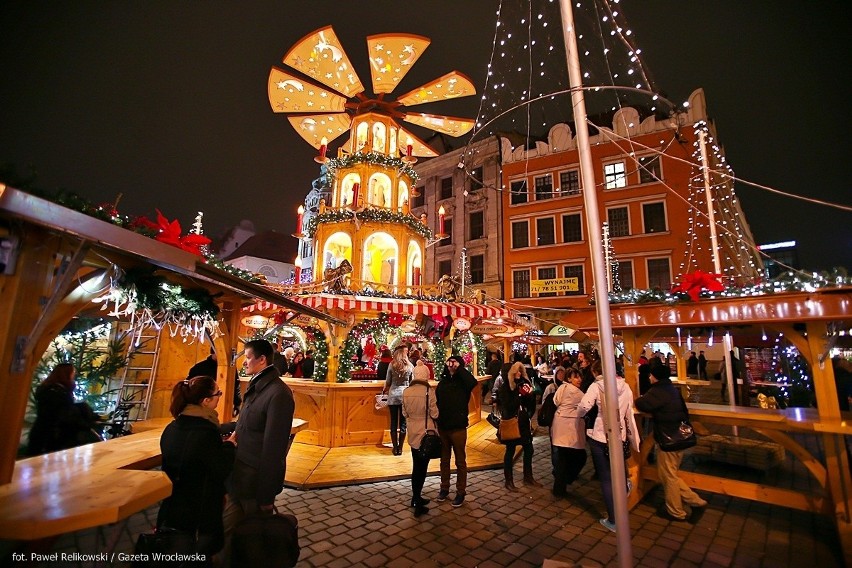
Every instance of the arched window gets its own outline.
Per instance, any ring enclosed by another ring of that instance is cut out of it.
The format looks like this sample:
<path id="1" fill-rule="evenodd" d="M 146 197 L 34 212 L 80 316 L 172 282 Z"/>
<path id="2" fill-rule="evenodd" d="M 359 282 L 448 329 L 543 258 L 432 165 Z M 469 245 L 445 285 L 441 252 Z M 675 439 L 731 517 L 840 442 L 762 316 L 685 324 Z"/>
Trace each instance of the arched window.
<path id="1" fill-rule="evenodd" d="M 371 282 L 386 284 L 395 284 L 397 279 L 398 245 L 392 236 L 383 232 L 371 234 L 365 241 L 364 246 L 363 263 L 361 275 L 363 280 Z"/>
<path id="2" fill-rule="evenodd" d="M 388 154 L 391 156 L 397 156 L 397 129 L 393 127 L 389 127 L 389 145 Z"/>
<path id="3" fill-rule="evenodd" d="M 351 263 L 352 259 L 352 242 L 350 236 L 342 232 L 338 232 L 329 236 L 324 245 L 323 250 L 323 263 L 321 269 L 338 267 L 344 259 Z"/>
<path id="4" fill-rule="evenodd" d="M 356 146 L 355 151 L 359 151 L 366 147 L 369 131 L 369 127 L 367 122 L 362 122 L 357 125 L 356 131 Z"/>
<path id="5" fill-rule="evenodd" d="M 353 187 L 355 183 L 360 183 L 360 176 L 356 173 L 349 173 L 341 180 L 340 187 L 340 200 L 339 207 L 345 207 L 351 205 L 354 198 L 354 192 Z"/>
<path id="6" fill-rule="evenodd" d="M 391 208 L 391 179 L 385 174 L 381 173 L 377 173 L 370 177 L 369 186 L 368 203 L 374 206 L 386 208 Z"/>
<path id="7" fill-rule="evenodd" d="M 419 246 L 415 241 L 409 242 L 407 258 L 408 263 L 407 272 L 407 285 L 419 286 L 422 281 L 422 254 Z"/>
<path id="8" fill-rule="evenodd" d="M 399 184 L 398 207 L 401 211 L 403 209 L 403 205 L 405 202 L 409 202 L 409 197 L 408 186 L 404 180 L 400 180 Z"/>
<path id="9" fill-rule="evenodd" d="M 373 123 L 373 140 L 372 147 L 374 152 L 382 153 L 386 153 L 385 143 L 386 139 L 386 128 L 384 124 L 380 122 Z"/>

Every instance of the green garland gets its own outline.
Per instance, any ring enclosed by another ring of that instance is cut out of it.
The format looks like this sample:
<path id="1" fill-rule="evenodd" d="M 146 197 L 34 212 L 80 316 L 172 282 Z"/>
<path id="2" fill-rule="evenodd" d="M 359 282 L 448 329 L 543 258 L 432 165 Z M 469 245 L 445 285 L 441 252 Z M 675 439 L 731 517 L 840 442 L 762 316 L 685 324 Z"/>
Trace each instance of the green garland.
<path id="1" fill-rule="evenodd" d="M 153 269 L 143 268 L 133 268 L 124 273 L 118 280 L 118 287 L 122 289 L 126 296 L 130 290 L 135 290 L 137 309 L 148 309 L 155 313 L 160 312 L 168 312 L 171 316 L 172 321 L 187 323 L 196 318 L 208 318 L 214 321 L 219 312 L 219 308 L 216 304 L 212 295 L 204 289 L 200 288 L 185 289 L 179 285 L 171 283 L 164 277 L 153 273 Z"/>
<path id="2" fill-rule="evenodd" d="M 333 185 L 333 181 L 336 176 L 336 171 L 340 169 L 349 168 L 357 164 L 366 163 L 381 166 L 386 168 L 399 170 L 403 175 L 407 175 L 412 180 L 412 186 L 416 184 L 419 179 L 419 175 L 410 164 L 400 158 L 380 153 L 372 152 L 362 153 L 361 151 L 341 157 L 329 159 L 326 165 L 330 179 L 329 185 Z"/>
<path id="3" fill-rule="evenodd" d="M 327 377 L 328 369 L 328 362 L 329 350 L 325 335 L 320 329 L 310 326 L 301 327 L 305 333 L 307 342 L 310 344 L 314 351 L 315 367 L 313 377 L 313 382 L 325 382 Z"/>
<path id="4" fill-rule="evenodd" d="M 252 283 L 262 284 L 264 282 L 253 273 L 223 262 L 223 261 L 209 253 L 204 255 L 207 263 L 214 267 L 224 271 L 232 275 Z"/>
<path id="5" fill-rule="evenodd" d="M 353 327 L 348 334 L 341 351 L 336 382 L 341 383 L 349 382 L 351 373 L 354 367 L 353 359 L 356 355 L 361 339 L 368 335 L 379 336 L 381 340 L 377 345 L 381 345 L 391 333 L 401 338 L 402 333 L 400 329 L 389 324 L 387 314 L 383 312 L 375 319 L 367 320 Z"/>
<path id="6" fill-rule="evenodd" d="M 739 298 L 768 295 L 787 292 L 813 292 L 820 289 L 852 286 L 852 281 L 845 268 L 837 267 L 830 272 L 812 273 L 810 278 L 791 272 L 780 275 L 775 279 L 757 283 L 750 286 L 730 286 L 721 292 L 702 291 L 699 296 L 703 299 L 714 299 Z M 658 289 L 645 290 L 638 289 L 609 294 L 609 304 L 632 304 L 663 303 L 671 305 L 691 301 L 687 293 L 681 292 L 675 293 Z M 594 304 L 594 299 L 589 302 Z"/>
<path id="7" fill-rule="evenodd" d="M 363 222 L 399 223 L 407 226 L 412 230 L 426 239 L 431 240 L 434 236 L 432 230 L 418 219 L 410 215 L 384 209 L 368 208 L 355 212 L 347 208 L 341 209 L 330 209 L 321 214 L 311 217 L 306 228 L 306 235 L 312 239 L 320 223 L 337 223 L 356 220 Z"/>

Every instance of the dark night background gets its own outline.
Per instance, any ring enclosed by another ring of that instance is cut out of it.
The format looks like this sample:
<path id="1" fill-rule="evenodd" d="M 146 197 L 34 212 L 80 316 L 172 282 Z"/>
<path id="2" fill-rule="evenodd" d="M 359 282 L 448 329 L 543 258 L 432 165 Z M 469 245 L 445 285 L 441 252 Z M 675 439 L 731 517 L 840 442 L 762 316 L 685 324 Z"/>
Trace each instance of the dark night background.
<path id="1" fill-rule="evenodd" d="M 365 85 L 370 84 L 363 37 L 376 33 L 405 32 L 428 36 L 433 42 L 396 91 L 397 95 L 457 68 L 482 88 L 491 51 L 497 2 L 482 0 L 433 0 L 416 4 L 397 1 L 213 2 L 3 2 L 0 6 L 0 164 L 24 176 L 35 170 L 37 188 L 73 190 L 100 204 L 123 194 L 118 210 L 128 215 L 152 215 L 155 207 L 188 229 L 197 211 L 204 211 L 205 232 L 212 237 L 243 219 L 253 220 L 258 229 L 294 230 L 296 209 L 318 173 L 313 150 L 293 130 L 284 116 L 271 113 L 266 93 L 267 72 L 300 37 L 331 23 Z M 785 192 L 851 206 L 846 141 L 850 128 L 848 97 L 849 50 L 846 39 L 851 13 L 841 2 L 809 3 L 787 1 L 707 2 L 680 0 L 625 0 L 620 3 L 657 86 L 676 102 L 683 102 L 695 88 L 704 87 L 710 112 L 728 159 L 738 177 Z M 776 195 L 740 184 L 736 187 L 757 243 L 797 239 L 802 267 L 815 270 L 852 265 L 852 213 Z M 447 107 L 421 110 L 474 117 L 479 104 L 477 96 Z"/>

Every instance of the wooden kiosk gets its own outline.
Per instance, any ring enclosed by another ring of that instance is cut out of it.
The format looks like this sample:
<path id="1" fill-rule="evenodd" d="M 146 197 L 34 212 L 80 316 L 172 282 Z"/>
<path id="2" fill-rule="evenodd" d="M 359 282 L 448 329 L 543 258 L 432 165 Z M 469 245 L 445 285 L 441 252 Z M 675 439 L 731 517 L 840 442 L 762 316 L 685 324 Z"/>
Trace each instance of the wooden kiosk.
<path id="1" fill-rule="evenodd" d="M 219 308 L 218 329 L 212 343 L 219 354 L 218 381 L 225 394 L 220 400 L 219 415 L 224 420 L 231 420 L 235 366 L 231 354 L 239 347 L 237 334 L 243 306 L 262 299 L 317 318 L 334 320 L 328 315 L 293 302 L 275 291 L 253 284 L 206 263 L 201 257 L 98 219 L 0 184 L 0 220 L 12 252 L 0 277 L 0 367 L 0 417 L 5 435 L 0 439 L 0 539 L 38 539 L 116 521 L 152 505 L 170 494 L 172 485 L 163 472 L 147 470 L 159 464 L 159 431 L 168 420 L 164 420 L 155 430 L 15 462 L 34 368 L 50 342 L 76 314 L 93 306 L 92 301 L 118 271 L 146 265 L 184 287 L 202 289 L 215 297 Z M 160 385 L 156 388 L 168 394 L 176 381 L 182 379 L 193 360 L 176 356 L 159 368 Z M 183 338 L 164 331 L 160 348 L 177 354 L 183 349 Z"/>
<path id="2" fill-rule="evenodd" d="M 817 408 L 790 408 L 781 410 L 689 403 L 688 407 L 693 423 L 700 434 L 703 430 L 702 423 L 746 427 L 781 445 L 800 462 L 814 479 L 817 492 L 807 492 L 682 471 L 680 476 L 693 488 L 831 516 L 835 519 L 847 564 L 852 565 L 852 481 L 845 437 L 852 434 L 852 415 L 840 412 L 832 365 L 827 355 L 840 329 L 848 329 L 852 323 L 852 289 L 830 287 L 811 292 L 791 292 L 726 299 L 703 300 L 672 305 L 611 305 L 612 329 L 623 337 L 625 353 L 625 376 L 634 393 L 638 393 L 638 366 L 634 359 L 647 343 L 657 336 L 673 337 L 678 326 L 684 334 L 688 329 L 713 327 L 730 332 L 734 340 L 745 334 L 760 335 L 763 330 L 782 334 L 809 363 L 812 372 Z M 629 505 L 634 507 L 657 480 L 656 467 L 646 462 L 653 445 L 653 437 L 643 439 L 641 455 L 632 457 L 628 466 L 636 488 L 629 498 Z M 589 332 L 597 327 L 594 311 L 572 314 L 571 326 Z M 807 433 L 818 437 L 822 447 L 822 456 L 815 455 L 792 437 L 792 433 Z M 686 369 L 682 361 L 678 361 L 678 370 Z"/>

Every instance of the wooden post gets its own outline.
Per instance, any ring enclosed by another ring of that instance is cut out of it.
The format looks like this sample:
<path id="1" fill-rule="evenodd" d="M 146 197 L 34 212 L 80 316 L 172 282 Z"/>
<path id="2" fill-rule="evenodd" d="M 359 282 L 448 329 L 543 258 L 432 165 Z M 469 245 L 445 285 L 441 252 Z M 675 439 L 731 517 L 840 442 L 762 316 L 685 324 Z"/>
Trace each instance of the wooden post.
<path id="1" fill-rule="evenodd" d="M 239 386 L 234 382 L 238 370 L 233 361 L 233 354 L 238 352 L 242 349 L 238 344 L 239 330 L 242 304 L 238 297 L 229 297 L 220 303 L 220 329 L 223 335 L 214 340 L 214 348 L 217 354 L 217 382 L 224 395 L 219 400 L 217 408 L 222 423 L 233 420 L 233 406 L 234 392 Z"/>

